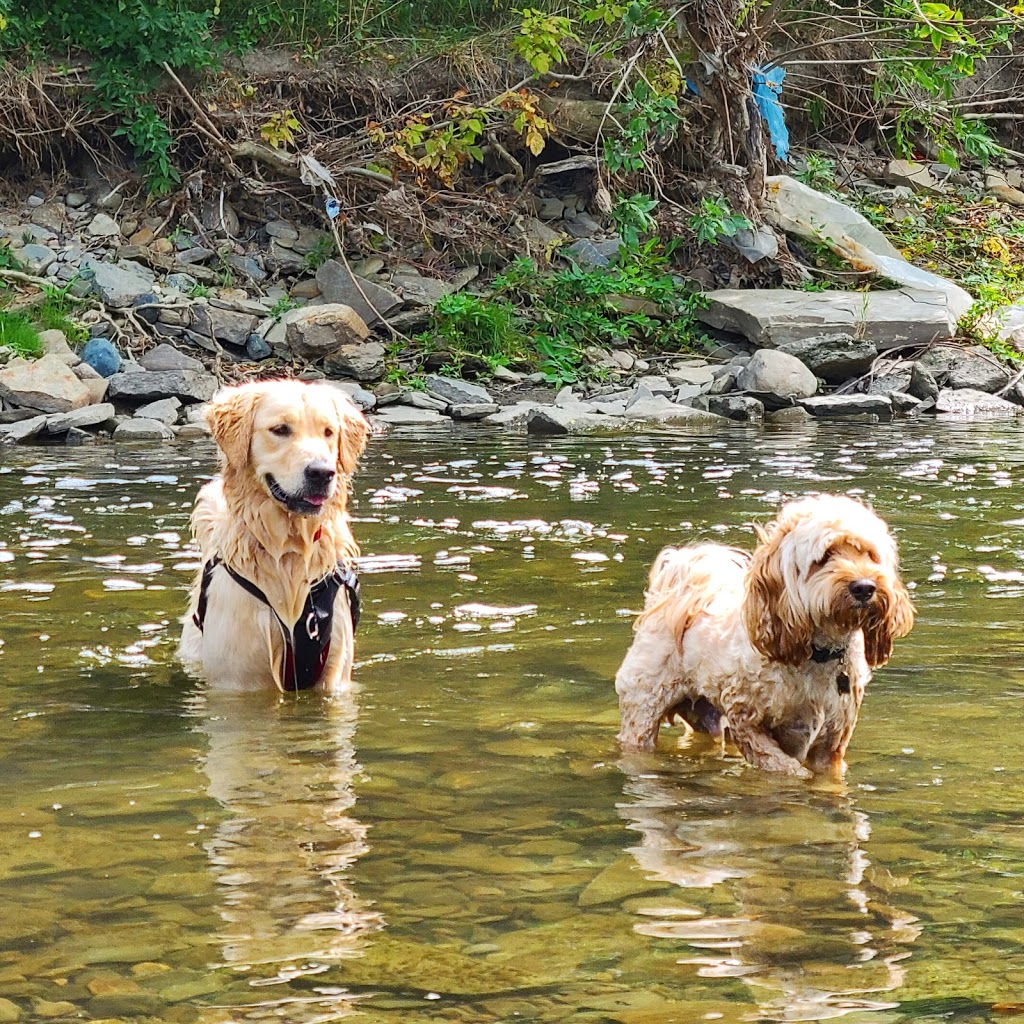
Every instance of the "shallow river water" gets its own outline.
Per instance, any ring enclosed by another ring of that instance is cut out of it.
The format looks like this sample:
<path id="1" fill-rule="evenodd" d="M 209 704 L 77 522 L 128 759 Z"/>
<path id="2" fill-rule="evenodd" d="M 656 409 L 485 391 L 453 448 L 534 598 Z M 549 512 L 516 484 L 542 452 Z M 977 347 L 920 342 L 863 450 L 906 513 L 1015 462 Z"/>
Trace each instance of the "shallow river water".
<path id="1" fill-rule="evenodd" d="M 188 512 L 197 487 L 213 470 L 212 446 L 19 450 L 2 453 L 0 492 L 0 1019 L 318 1023 L 351 1015 L 367 1024 L 533 1022 L 680 1024 L 706 1020 L 989 1021 L 1024 1012 L 1024 437 L 1018 426 L 922 424 L 549 441 L 483 434 L 375 438 L 355 483 L 356 530 L 365 554 L 355 699 L 216 697 L 176 666 L 173 647 L 196 555 L 188 548 Z M 828 489 L 866 496 L 897 530 L 920 621 L 869 688 L 842 787 L 769 778 L 700 740 L 681 747 L 673 730 L 656 755 L 621 756 L 613 682 L 651 559 L 662 543 L 709 537 L 748 546 L 751 521 L 768 519 L 784 496 Z"/>

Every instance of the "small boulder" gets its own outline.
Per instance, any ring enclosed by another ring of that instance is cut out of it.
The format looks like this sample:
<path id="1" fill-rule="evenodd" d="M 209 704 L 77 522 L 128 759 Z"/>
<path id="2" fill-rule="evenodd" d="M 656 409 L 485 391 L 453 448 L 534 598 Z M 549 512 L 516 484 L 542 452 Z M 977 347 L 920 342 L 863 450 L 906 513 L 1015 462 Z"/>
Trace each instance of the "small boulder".
<path id="1" fill-rule="evenodd" d="M 392 291 L 366 279 L 356 279 L 340 261 L 332 259 L 327 261 L 317 270 L 316 280 L 325 301 L 329 304 L 346 306 L 353 310 L 365 325 L 372 326 L 403 305 L 403 299 Z"/>
<path id="2" fill-rule="evenodd" d="M 168 397 L 144 405 L 135 410 L 133 415 L 138 418 L 143 418 L 156 420 L 170 426 L 176 423 L 182 402 L 175 397 Z"/>
<path id="3" fill-rule="evenodd" d="M 339 303 L 328 304 L 289 311 L 285 318 L 285 340 L 291 350 L 306 358 L 319 358 L 344 346 L 359 345 L 369 337 L 369 330 L 366 323 L 351 306 Z"/>
<path id="4" fill-rule="evenodd" d="M 48 433 L 57 435 L 65 433 L 73 429 L 97 428 L 111 426 L 115 420 L 115 411 L 113 406 L 107 402 L 83 407 L 73 411 L 49 416 L 46 421 L 45 428 Z"/>
<path id="5" fill-rule="evenodd" d="M 500 407 L 494 403 L 480 403 L 476 404 L 454 404 L 449 407 L 448 413 L 454 420 L 469 421 L 476 421 L 498 412 Z"/>
<path id="6" fill-rule="evenodd" d="M 94 237 L 121 237 L 122 232 L 120 227 L 114 219 L 105 213 L 97 213 L 92 219 L 87 227 L 88 234 Z"/>
<path id="7" fill-rule="evenodd" d="M 969 349 L 963 351 L 950 367 L 945 382 L 945 387 L 957 390 L 972 389 L 989 393 L 993 393 L 1008 385 L 1010 378 L 1010 372 L 990 354 L 984 350 Z"/>
<path id="8" fill-rule="evenodd" d="M 182 370 L 204 371 L 205 367 L 200 361 L 187 355 L 171 345 L 163 343 L 143 354 L 139 360 L 140 365 L 149 371 Z"/>
<path id="9" fill-rule="evenodd" d="M 808 367 L 796 357 L 780 351 L 763 349 L 756 352 L 737 377 L 737 385 L 741 390 L 753 393 L 758 397 L 764 396 L 765 407 L 790 404 L 793 399 L 808 398 L 817 392 L 817 380 Z"/>
<path id="10" fill-rule="evenodd" d="M 878 354 L 877 348 L 871 343 L 846 333 L 828 334 L 796 340 L 780 346 L 778 350 L 799 358 L 816 376 L 831 384 L 838 384 L 868 372 Z"/>
<path id="11" fill-rule="evenodd" d="M 0 424 L 0 443 L 9 444 L 21 443 L 32 439 L 44 429 L 47 419 L 45 415 L 41 415 L 8 423 Z"/>
<path id="12" fill-rule="evenodd" d="M 892 401 L 888 396 L 865 394 L 846 394 L 814 397 L 800 400 L 799 405 L 815 418 L 847 418 L 866 415 L 877 417 L 880 421 L 891 419 L 893 411 Z"/>
<path id="13" fill-rule="evenodd" d="M 211 374 L 190 370 L 169 370 L 132 373 L 125 372 L 116 374 L 109 378 L 109 397 L 130 403 L 144 403 L 171 396 L 177 397 L 184 402 L 204 402 L 210 400 L 218 388 L 217 378 Z"/>
<path id="14" fill-rule="evenodd" d="M 493 404 L 493 399 L 489 392 L 483 387 L 460 379 L 447 377 L 436 374 L 426 375 L 425 381 L 427 392 L 451 404 Z"/>
<path id="15" fill-rule="evenodd" d="M 1002 398 L 982 391 L 971 389 L 942 389 L 937 397 L 935 409 L 936 413 L 967 418 L 990 418 L 1013 417 L 1024 414 L 1024 407 L 1017 405 Z"/>
<path id="16" fill-rule="evenodd" d="M 153 283 L 140 274 L 90 258 L 82 261 L 81 268 L 88 285 L 89 292 L 97 297 L 105 304 L 114 308 L 126 308 L 134 306 L 146 296 L 152 295 Z"/>
<path id="17" fill-rule="evenodd" d="M 44 354 L 51 354 L 56 356 L 69 367 L 74 367 L 82 361 L 80 356 L 71 349 L 63 332 L 56 329 L 50 329 L 40 332 L 39 337 L 43 347 Z"/>
<path id="18" fill-rule="evenodd" d="M 0 397 L 19 407 L 33 409 L 48 413 L 63 413 L 89 405 L 90 392 L 71 370 L 58 356 L 50 354 L 36 360 L 12 359 L 0 373 Z"/>
<path id="19" fill-rule="evenodd" d="M 122 421 L 113 432 L 113 441 L 170 440 L 174 438 L 174 433 L 169 426 L 157 420 L 142 418 L 129 418 Z"/>
<path id="20" fill-rule="evenodd" d="M 249 335 L 245 346 L 247 355 L 254 361 L 261 361 L 271 357 L 273 353 L 272 348 L 260 334 L 254 332 Z"/>
<path id="21" fill-rule="evenodd" d="M 364 342 L 360 344 L 348 344 L 334 350 L 323 360 L 326 373 L 340 375 L 362 382 L 370 382 L 378 380 L 384 375 L 386 348 L 377 342 Z"/>
<path id="22" fill-rule="evenodd" d="M 107 378 L 120 371 L 122 364 L 122 359 L 117 349 L 108 339 L 100 337 L 89 339 L 82 351 L 81 356 L 83 363 L 91 367 L 103 378 Z"/>
<path id="23" fill-rule="evenodd" d="M 765 413 L 764 404 L 751 396 L 737 395 L 715 395 L 707 397 L 708 411 L 715 414 L 731 420 L 751 422 L 763 420 Z"/>

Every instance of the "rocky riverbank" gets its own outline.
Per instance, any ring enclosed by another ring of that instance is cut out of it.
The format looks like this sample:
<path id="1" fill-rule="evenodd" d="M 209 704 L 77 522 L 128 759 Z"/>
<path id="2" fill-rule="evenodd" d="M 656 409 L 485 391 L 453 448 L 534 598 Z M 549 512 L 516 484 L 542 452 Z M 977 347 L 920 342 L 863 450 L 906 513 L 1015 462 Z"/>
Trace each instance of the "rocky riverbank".
<path id="1" fill-rule="evenodd" d="M 347 260 L 330 228 L 291 208 L 261 220 L 221 198 L 171 225 L 174 210 L 137 208 L 107 182 L 57 194 L 38 190 L 0 216 L 0 278 L 19 291 L 11 308 L 27 308 L 41 295 L 59 295 L 71 305 L 79 337 L 44 330 L 32 358 L 0 346 L 0 441 L 85 443 L 99 436 L 137 440 L 195 436 L 203 431 L 201 408 L 221 383 L 278 375 L 331 380 L 383 427 L 426 428 L 461 422 L 539 433 L 588 433 L 664 427 L 845 418 L 875 421 L 920 414 L 1013 416 L 1024 413 L 1024 386 L 1012 363 L 957 339 L 957 325 L 973 300 L 958 284 L 908 263 L 883 234 L 840 200 L 787 177 L 769 178 L 765 225 L 721 241 L 752 276 L 781 259 L 779 244 L 810 241 L 887 280 L 888 290 L 720 287 L 737 280 L 698 266 L 679 276 L 679 289 L 704 290 L 707 303 L 696 312 L 707 333 L 706 352 L 697 355 L 639 351 L 621 338 L 586 350 L 591 372 L 571 387 L 548 388 L 546 374 L 500 364 L 469 366 L 484 376 L 469 382 L 445 370 L 452 355 L 437 347 L 416 364 L 427 372 L 413 375 L 403 361 L 442 297 L 461 292 L 485 297 L 495 268 L 487 252 L 434 272 L 417 250 Z M 594 191 L 592 162 L 577 157 L 542 169 L 522 195 L 515 247 L 591 271 L 613 265 L 621 244 Z M 885 208 L 944 187 L 929 167 L 893 161 L 876 182 L 865 177 L 853 184 Z M 1004 177 L 965 181 L 995 204 L 1024 205 L 1024 195 Z M 1008 353 L 1024 331 L 1016 309 L 998 327 Z M 376 204 L 382 216 L 401 201 L 400 185 Z M 645 311 L 644 300 L 626 295 L 615 300 Z"/>

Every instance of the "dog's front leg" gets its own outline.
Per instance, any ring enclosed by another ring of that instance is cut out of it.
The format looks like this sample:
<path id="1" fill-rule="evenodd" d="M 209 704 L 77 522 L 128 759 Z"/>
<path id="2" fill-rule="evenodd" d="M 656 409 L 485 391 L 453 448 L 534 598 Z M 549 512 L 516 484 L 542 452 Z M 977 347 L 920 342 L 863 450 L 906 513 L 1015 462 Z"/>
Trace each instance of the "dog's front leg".
<path id="1" fill-rule="evenodd" d="M 785 753 L 774 739 L 755 725 L 747 723 L 736 724 L 730 716 L 729 726 L 732 739 L 748 762 L 761 769 L 803 778 L 812 778 L 812 773 L 795 758 Z"/>

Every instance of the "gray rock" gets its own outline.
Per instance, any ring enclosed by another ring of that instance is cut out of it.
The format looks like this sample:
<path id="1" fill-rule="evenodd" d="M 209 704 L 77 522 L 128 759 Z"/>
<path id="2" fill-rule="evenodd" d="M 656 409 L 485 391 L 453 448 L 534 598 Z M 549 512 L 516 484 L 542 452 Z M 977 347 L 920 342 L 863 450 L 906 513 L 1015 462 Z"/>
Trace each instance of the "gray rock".
<path id="1" fill-rule="evenodd" d="M 756 352 L 737 377 L 737 385 L 742 390 L 752 392 L 759 396 L 769 396 L 783 400 L 783 404 L 789 404 L 789 400 L 811 397 L 817 390 L 817 381 L 813 373 L 796 357 L 779 351 L 763 349 Z"/>
<path id="2" fill-rule="evenodd" d="M 152 283 L 144 277 L 118 267 L 89 258 L 82 261 L 81 268 L 86 279 L 89 293 L 95 295 L 105 304 L 114 308 L 124 308 L 133 306 L 144 296 L 152 294 Z"/>
<path id="3" fill-rule="evenodd" d="M 232 270 L 258 284 L 266 280 L 267 272 L 254 257 L 235 254 L 230 254 L 225 257 L 225 261 Z"/>
<path id="4" fill-rule="evenodd" d="M 659 394 L 666 395 L 672 394 L 677 390 L 678 381 L 671 381 L 664 376 L 656 375 L 646 375 L 637 379 L 636 383 L 637 387 L 646 387 L 654 396 Z"/>
<path id="5" fill-rule="evenodd" d="M 818 377 L 832 384 L 838 384 L 868 372 L 879 352 L 874 344 L 847 334 L 825 334 L 793 341 L 779 346 L 779 350 L 798 358 Z"/>
<path id="6" fill-rule="evenodd" d="M 299 272 L 307 269 L 307 263 L 304 257 L 284 245 L 278 239 L 273 239 L 268 254 L 270 264 L 280 271 L 287 273 Z"/>
<path id="7" fill-rule="evenodd" d="M 1010 378 L 1010 372 L 985 350 L 970 349 L 959 353 L 959 357 L 950 366 L 944 383 L 946 387 L 955 390 L 972 389 L 989 393 L 993 393 L 1008 385 Z"/>
<path id="8" fill-rule="evenodd" d="M 482 386 L 458 379 L 446 377 L 436 374 L 426 375 L 425 382 L 427 391 L 450 404 L 493 404 L 493 399 L 489 392 Z"/>
<path id="9" fill-rule="evenodd" d="M 58 356 L 50 354 L 35 360 L 12 358 L 0 372 L 0 397 L 18 407 L 33 409 L 48 413 L 63 413 L 88 405 L 90 401 L 90 390 Z"/>
<path id="10" fill-rule="evenodd" d="M 800 400 L 799 405 L 816 418 L 846 418 L 865 414 L 875 416 L 880 420 L 891 420 L 893 409 L 891 399 L 884 395 L 853 394 L 814 397 Z"/>
<path id="11" fill-rule="evenodd" d="M 478 404 L 454 404 L 449 407 L 448 413 L 453 419 L 463 421 L 474 421 L 483 419 L 498 412 L 500 407 L 494 403 L 480 403 Z"/>
<path id="12" fill-rule="evenodd" d="M 47 246 L 33 243 L 23 246 L 18 252 L 18 256 L 28 272 L 35 275 L 44 275 L 47 270 L 57 259 L 57 254 Z"/>
<path id="13" fill-rule="evenodd" d="M 874 395 L 890 396 L 894 393 L 907 391 L 910 384 L 910 372 L 897 371 L 870 379 L 867 389 L 867 394 Z"/>
<path id="14" fill-rule="evenodd" d="M 536 214 L 541 220 L 548 221 L 556 220 L 560 219 L 563 215 L 565 207 L 562 201 L 555 197 L 538 197 L 536 203 Z"/>
<path id="15" fill-rule="evenodd" d="M 181 251 L 177 255 L 177 259 L 179 263 L 187 265 L 193 265 L 202 263 L 212 258 L 215 254 L 213 250 L 203 246 L 193 246 Z"/>
<path id="16" fill-rule="evenodd" d="M 889 162 L 886 171 L 886 179 L 889 184 L 897 186 L 906 186 L 916 191 L 931 192 L 939 190 L 939 183 L 932 174 L 928 166 L 907 160 L 894 159 Z"/>
<path id="17" fill-rule="evenodd" d="M 399 399 L 400 403 L 417 408 L 434 410 L 440 412 L 445 412 L 451 404 L 445 400 L 419 391 L 410 391 L 402 394 Z"/>
<path id="18" fill-rule="evenodd" d="M 170 426 L 176 424 L 181 406 L 181 401 L 175 397 L 170 397 L 152 402 L 138 408 L 133 415 L 138 418 L 153 419 Z"/>
<path id="19" fill-rule="evenodd" d="M 939 393 L 939 386 L 933 373 L 919 361 L 913 364 L 908 390 L 909 394 L 922 401 L 935 401 Z"/>
<path id="20" fill-rule="evenodd" d="M 157 420 L 141 418 L 129 418 L 121 422 L 113 432 L 113 441 L 166 440 L 172 440 L 175 435 L 169 426 Z"/>
<path id="21" fill-rule="evenodd" d="M 364 343 L 343 345 L 336 349 L 325 357 L 324 368 L 329 374 L 338 374 L 352 378 L 358 381 L 369 382 L 378 380 L 384 375 L 386 348 L 377 342 L 362 342 Z"/>
<path id="22" fill-rule="evenodd" d="M 165 282 L 167 287 L 173 288 L 187 295 L 198 285 L 198 280 L 191 275 L 183 272 L 177 272 L 166 275 Z"/>
<path id="23" fill-rule="evenodd" d="M 522 234 L 528 250 L 535 252 L 544 252 L 549 246 L 565 237 L 562 233 L 553 229 L 538 218 L 526 217 L 522 223 Z"/>
<path id="24" fill-rule="evenodd" d="M 193 370 L 165 370 L 136 373 L 121 372 L 110 377 L 108 394 L 110 398 L 139 404 L 167 397 L 174 396 L 185 402 L 204 402 L 210 400 L 218 388 L 218 381 L 213 375 Z"/>
<path id="25" fill-rule="evenodd" d="M 1012 417 L 1024 414 L 1024 407 L 1017 405 L 1002 398 L 982 391 L 971 389 L 944 389 L 939 392 L 935 407 L 936 413 L 967 418 L 975 417 L 986 418 Z"/>
<path id="26" fill-rule="evenodd" d="M 356 279 L 339 260 L 328 260 L 317 270 L 316 279 L 324 299 L 328 303 L 349 306 L 360 316 L 367 326 L 372 326 L 403 305 L 403 300 L 392 291 L 366 279 Z"/>
<path id="27" fill-rule="evenodd" d="M 762 402 L 749 396 L 736 395 L 722 396 L 709 396 L 706 400 L 708 404 L 708 411 L 716 415 L 732 420 L 753 422 L 763 420 L 765 415 L 765 408 Z"/>
<path id="28" fill-rule="evenodd" d="M 798 406 L 793 406 L 765 412 L 765 423 L 775 425 L 795 425 L 807 423 L 813 419 L 806 410 Z"/>
<path id="29" fill-rule="evenodd" d="M 526 413 L 526 431 L 531 434 L 552 435 L 585 434 L 609 430 L 615 422 L 614 418 L 563 407 L 544 406 L 533 408 Z"/>
<path id="30" fill-rule="evenodd" d="M 759 347 L 777 348 L 793 342 L 822 335 L 843 333 L 871 342 L 881 351 L 908 343 L 927 344 L 935 340 L 949 339 L 954 335 L 956 322 L 945 296 L 939 292 L 905 288 L 891 291 L 867 292 L 828 291 L 815 293 L 783 289 L 738 289 L 707 292 L 708 307 L 697 311 L 697 318 L 712 327 L 743 335 Z"/>
<path id="31" fill-rule="evenodd" d="M 376 420 L 391 426 L 444 426 L 453 422 L 445 416 L 435 410 L 421 409 L 403 405 L 390 405 L 385 408 L 377 410 L 373 415 Z"/>
<path id="32" fill-rule="evenodd" d="M 86 229 L 88 234 L 94 237 L 121 237 L 121 230 L 115 219 L 104 213 L 97 213 L 92 219 Z"/>
<path id="33" fill-rule="evenodd" d="M 189 356 L 171 345 L 165 343 L 159 345 L 142 355 L 139 359 L 139 364 L 147 370 L 152 372 L 171 370 L 188 370 L 204 372 L 205 368 L 200 361 Z"/>
<path id="34" fill-rule="evenodd" d="M 366 341 L 370 333 L 367 325 L 357 311 L 347 304 L 333 303 L 288 311 L 282 320 L 285 325 L 285 339 L 288 347 L 299 355 L 308 358 L 319 358 L 344 346 L 358 346 Z M 274 344 L 268 334 L 268 343 Z"/>
<path id="35" fill-rule="evenodd" d="M 583 237 L 562 250 L 562 254 L 584 269 L 605 268 L 611 266 L 611 261 L 608 256 L 601 252 L 593 242 Z"/>
<path id="36" fill-rule="evenodd" d="M 624 418 L 628 421 L 639 421 L 653 425 L 664 424 L 704 425 L 721 422 L 721 417 L 708 411 L 696 409 L 690 406 L 676 404 L 663 396 L 656 396 L 655 398 L 635 403 L 626 408 Z"/>
<path id="37" fill-rule="evenodd" d="M 63 332 L 56 329 L 40 331 L 39 338 L 42 345 L 44 354 L 50 354 L 56 356 L 69 367 L 74 367 L 82 362 L 81 357 L 76 354 L 70 347 Z"/>
<path id="38" fill-rule="evenodd" d="M 749 263 L 755 263 L 766 257 L 773 259 L 778 255 L 779 248 L 778 239 L 774 231 L 767 225 L 763 224 L 751 229 L 747 228 L 741 229 L 730 238 L 726 239 L 727 243 L 744 257 Z"/>
<path id="39" fill-rule="evenodd" d="M 46 419 L 45 428 L 48 433 L 58 435 L 73 429 L 81 430 L 90 427 L 109 427 L 115 422 L 115 410 L 113 405 L 108 403 L 93 404 L 70 412 L 50 416 Z"/>
<path id="40" fill-rule="evenodd" d="M 266 223 L 265 230 L 268 236 L 283 242 L 293 242 L 299 239 L 299 231 L 289 222 L 281 220 L 274 220 Z"/>
<path id="41" fill-rule="evenodd" d="M 40 433 L 44 428 L 47 420 L 47 416 L 37 416 L 10 423 L 0 424 L 0 443 L 12 444 L 24 442 L 30 440 Z"/>
<path id="42" fill-rule="evenodd" d="M 246 353 L 253 361 L 261 361 L 271 357 L 273 353 L 272 348 L 260 334 L 256 333 L 251 333 L 246 342 Z"/>
<path id="43" fill-rule="evenodd" d="M 78 192 L 68 192 L 65 197 L 65 202 L 68 207 L 73 209 L 77 209 L 85 205 L 88 200 L 87 196 Z"/>
<path id="44" fill-rule="evenodd" d="M 500 427 L 508 429 L 525 428 L 530 413 L 534 410 L 542 407 L 540 403 L 525 401 L 501 407 L 482 421 L 484 425 Z"/>
<path id="45" fill-rule="evenodd" d="M 728 366 L 724 368 L 724 372 L 716 376 L 711 385 L 707 391 L 707 395 L 723 395 L 735 389 L 737 380 L 742 368 L 739 366 Z"/>
<path id="46" fill-rule="evenodd" d="M 412 271 L 399 270 L 392 275 L 391 284 L 399 293 L 407 306 L 434 308 L 439 300 L 454 291 L 452 285 L 439 279 L 424 277 Z"/>
<path id="47" fill-rule="evenodd" d="M 715 373 L 713 367 L 706 365 L 685 365 L 681 364 L 673 367 L 670 372 L 666 375 L 669 382 L 674 385 L 680 385 L 689 384 L 698 386 L 703 389 L 709 388 L 715 379 Z"/>
<path id="48" fill-rule="evenodd" d="M 925 403 L 921 400 L 908 393 L 898 392 L 893 392 L 889 397 L 891 401 L 894 414 L 907 416 L 916 414 Z"/>
<path id="49" fill-rule="evenodd" d="M 209 306 L 208 311 L 212 329 L 212 336 L 219 341 L 239 347 L 245 347 L 257 323 L 257 318 L 250 314 Z"/>
<path id="50" fill-rule="evenodd" d="M 64 434 L 63 443 L 69 447 L 78 447 L 95 441 L 95 437 L 92 433 L 80 428 L 72 427 Z"/>

